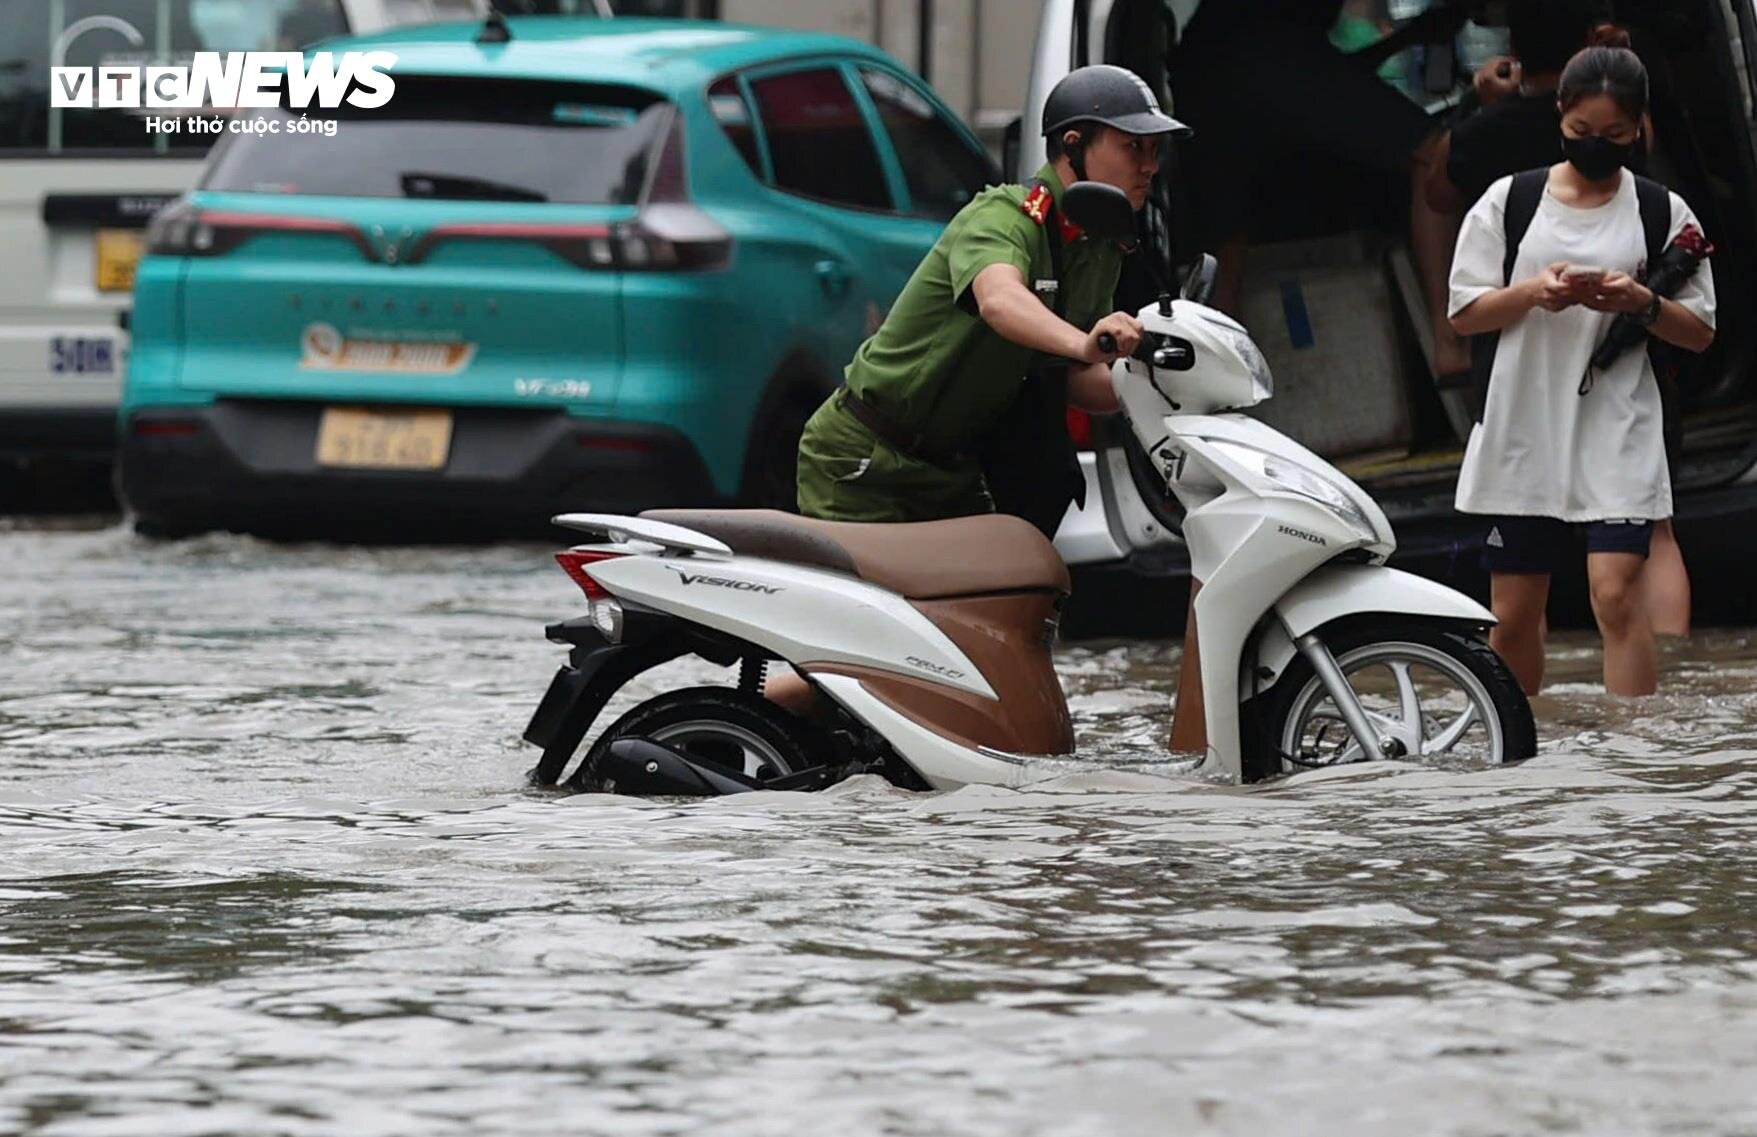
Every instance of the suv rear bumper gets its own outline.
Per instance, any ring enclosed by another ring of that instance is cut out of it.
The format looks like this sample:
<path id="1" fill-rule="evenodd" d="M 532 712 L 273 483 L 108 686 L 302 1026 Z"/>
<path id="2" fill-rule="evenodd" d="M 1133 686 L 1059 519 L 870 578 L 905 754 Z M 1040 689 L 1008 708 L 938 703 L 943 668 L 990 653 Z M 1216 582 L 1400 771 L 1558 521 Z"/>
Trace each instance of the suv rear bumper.
<path id="1" fill-rule="evenodd" d="M 450 450 L 445 468 L 430 472 L 323 467 L 315 461 L 316 441 L 324 404 L 236 400 L 199 408 L 144 409 L 131 415 L 119 448 L 119 487 L 141 530 L 170 535 L 222 529 L 273 537 L 361 539 L 470 539 L 555 535 L 549 517 L 569 511 L 632 512 L 657 506 L 722 504 L 698 451 L 682 434 L 669 428 L 578 419 L 561 412 L 455 407 Z"/>

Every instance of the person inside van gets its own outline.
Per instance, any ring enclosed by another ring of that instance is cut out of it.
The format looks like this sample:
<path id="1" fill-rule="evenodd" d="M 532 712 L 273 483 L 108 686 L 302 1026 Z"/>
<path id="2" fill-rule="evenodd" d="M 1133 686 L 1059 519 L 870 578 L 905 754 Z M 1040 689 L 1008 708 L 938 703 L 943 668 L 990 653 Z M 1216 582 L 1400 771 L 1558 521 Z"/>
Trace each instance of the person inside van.
<path id="1" fill-rule="evenodd" d="M 1474 85 L 1482 109 L 1455 125 L 1444 142 L 1446 162 L 1434 171 L 1426 190 L 1430 205 L 1438 211 L 1460 213 L 1474 204 L 1497 178 L 1560 161 L 1561 114 L 1555 96 L 1564 66 L 1605 21 L 1605 0 L 1527 0 L 1510 6 L 1507 18 L 1513 56 L 1489 59 L 1475 76 Z M 1683 636 L 1690 632 L 1692 586 L 1671 519 L 1656 521 L 1641 584 L 1656 635 Z M 1682 431 L 1676 377 L 1668 370 L 1659 373 L 1668 464 L 1674 478 Z M 1653 143 L 1651 119 L 1643 123 L 1643 145 L 1632 155 L 1630 169 L 1643 174 Z"/>
<path id="2" fill-rule="evenodd" d="M 1376 76 L 1372 63 L 1339 50 L 1331 38 L 1348 0 L 1204 0 L 1191 18 L 1180 43 L 1176 96 L 1177 112 L 1196 132 L 1190 144 L 1197 177 L 1194 192 L 1203 235 L 1219 261 L 1215 305 L 1235 316 L 1239 315 L 1249 234 L 1271 193 L 1287 192 L 1285 172 L 1295 158 L 1317 158 L 1334 169 L 1371 171 L 1411 178 L 1410 239 L 1433 322 L 1437 373 L 1448 376 L 1470 370 L 1470 350 L 1446 320 L 1447 272 L 1457 217 L 1432 210 L 1422 190 L 1442 158 L 1439 129 L 1423 110 Z M 1442 0 L 1425 17 L 1437 34 L 1458 29 L 1468 17 L 1461 2 Z"/>
<path id="3" fill-rule="evenodd" d="M 1700 226 L 1685 201 L 1659 187 L 1650 194 L 1625 167 L 1639 148 L 1649 99 L 1647 74 L 1624 34 L 1608 29 L 1598 34 L 1603 43 L 1577 53 L 1562 71 L 1557 88 L 1562 161 L 1529 178 L 1502 177 L 1490 186 L 1463 221 L 1450 279 L 1452 322 L 1461 336 L 1498 333 L 1482 419 L 1471 433 L 1457 487 L 1456 508 L 1488 518 L 1484 553 L 1497 623 L 1490 640 L 1531 695 L 1541 688 L 1544 670 L 1544 618 L 1551 577 L 1580 535 L 1585 539 L 1592 608 L 1603 638 L 1606 691 L 1620 695 L 1646 695 L 1657 689 L 1657 657 L 1651 620 L 1639 586 L 1655 522 L 1673 515 L 1659 392 L 1649 352 L 1630 349 L 1607 368 L 1593 369 L 1591 360 L 1619 315 L 1628 314 L 1654 338 L 1695 353 L 1713 343 L 1716 302 L 1712 271 L 1704 263 L 1670 299 L 1659 296 L 1636 279 L 1650 252 L 1643 198 L 1669 207 L 1668 241 Z M 1513 223 L 1509 201 L 1530 187 L 1530 207 Z M 1508 233 L 1529 220 L 1510 250 Z"/>
<path id="4" fill-rule="evenodd" d="M 1560 113 L 1555 100 L 1563 69 L 1607 17 L 1605 0 L 1526 0 L 1508 7 L 1507 22 L 1512 54 L 1488 59 L 1472 78 L 1480 109 L 1454 125 L 1442 144 L 1444 163 L 1436 167 L 1426 189 L 1430 204 L 1442 211 L 1462 212 L 1474 204 L 1497 179 L 1517 171 L 1551 165 L 1560 160 Z"/>

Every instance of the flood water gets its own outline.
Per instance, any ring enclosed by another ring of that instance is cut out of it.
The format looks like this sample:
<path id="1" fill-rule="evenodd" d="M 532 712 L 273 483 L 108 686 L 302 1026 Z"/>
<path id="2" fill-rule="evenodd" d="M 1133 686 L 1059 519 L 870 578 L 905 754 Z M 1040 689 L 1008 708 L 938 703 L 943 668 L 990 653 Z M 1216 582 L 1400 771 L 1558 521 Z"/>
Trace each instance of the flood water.
<path id="1" fill-rule="evenodd" d="M 1069 646 L 1059 656 L 1087 759 L 1025 789 L 909 794 L 867 778 L 816 796 L 772 793 L 689 805 L 530 792 L 521 781 L 535 754 L 517 736 L 563 651 L 543 640 L 542 624 L 579 608 L 578 593 L 541 547 L 367 550 L 273 545 L 231 536 L 148 544 L 115 527 L 35 524 L 0 532 L 0 1132 L 44 1135 L 935 1134 L 1757 1134 L 1757 645 L 1746 631 L 1708 631 L 1668 650 L 1662 696 L 1621 702 L 1602 695 L 1592 641 L 1565 634 L 1551 653 L 1555 687 L 1539 701 L 1540 757 L 1518 768 L 1468 772 L 1379 764 L 1302 774 L 1265 788 L 1220 787 L 1183 776 L 1161 751 L 1177 648 L 1160 642 Z M 643 683 L 646 694 L 715 674 L 679 664 Z"/>

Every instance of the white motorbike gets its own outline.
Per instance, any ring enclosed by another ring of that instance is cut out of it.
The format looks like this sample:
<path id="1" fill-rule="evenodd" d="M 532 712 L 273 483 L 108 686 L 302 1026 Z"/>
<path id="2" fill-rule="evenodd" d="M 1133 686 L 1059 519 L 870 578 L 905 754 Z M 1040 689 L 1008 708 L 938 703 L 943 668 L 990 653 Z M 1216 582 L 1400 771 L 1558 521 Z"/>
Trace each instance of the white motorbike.
<path id="1" fill-rule="evenodd" d="M 556 523 L 601 538 L 557 555 L 589 600 L 587 614 L 549 627 L 549 638 L 573 647 L 524 734 L 543 750 L 532 781 L 637 794 L 722 794 L 762 788 L 818 789 L 857 772 L 876 773 L 910 789 L 1025 782 L 1034 759 L 1072 755 L 1073 729 L 1050 655 L 1069 575 L 1050 542 L 1028 523 L 1002 514 L 913 524 L 837 524 L 768 511 L 668 510 L 638 516 L 563 514 Z M 1271 374 L 1244 328 L 1201 302 L 1212 292 L 1213 260 L 1207 257 L 1182 290 L 1139 313 L 1147 334 L 1139 348 L 1112 375 L 1127 420 L 1182 505 L 1194 576 L 1204 582 L 1194 603 L 1208 739 L 1206 771 L 1250 782 L 1294 769 L 1384 758 L 1519 762 L 1536 751 L 1532 712 L 1512 673 L 1482 638 L 1493 614 L 1457 591 L 1384 565 L 1396 545 L 1389 523 L 1371 498 L 1321 458 L 1241 411 L 1271 397 Z M 739 670 L 737 687 L 698 687 L 661 694 L 637 706 L 599 733 L 570 777 L 566 768 L 610 697 L 637 674 L 689 653 Z M 1067 213 L 1092 233 L 1133 233 L 1127 200 L 1111 188 L 1080 182 L 1064 195 Z M 815 689 L 818 706 L 809 718 L 787 712 L 762 696 L 763 675 L 774 660 L 787 663 Z"/>

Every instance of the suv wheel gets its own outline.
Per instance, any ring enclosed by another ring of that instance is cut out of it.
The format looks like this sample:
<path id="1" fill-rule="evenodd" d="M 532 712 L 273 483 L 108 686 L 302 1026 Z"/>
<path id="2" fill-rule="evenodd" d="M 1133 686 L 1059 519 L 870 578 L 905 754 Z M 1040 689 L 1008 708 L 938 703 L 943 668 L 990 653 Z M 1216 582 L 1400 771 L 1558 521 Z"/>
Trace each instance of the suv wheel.
<path id="1" fill-rule="evenodd" d="M 746 460 L 742 499 L 745 506 L 797 512 L 797 457 L 800 440 L 807 421 L 821 404 L 822 395 L 804 388 L 794 388 L 782 395 L 766 412 L 752 435 Z"/>

